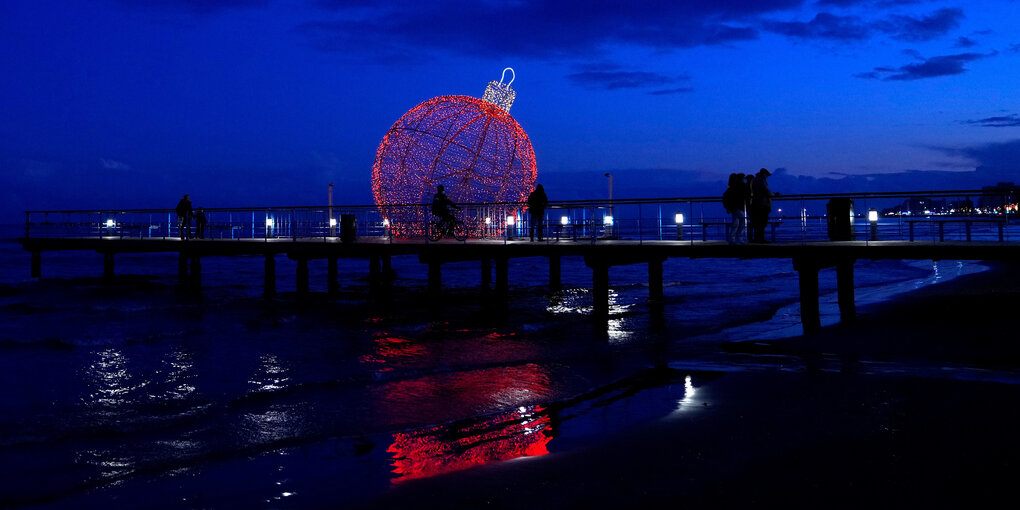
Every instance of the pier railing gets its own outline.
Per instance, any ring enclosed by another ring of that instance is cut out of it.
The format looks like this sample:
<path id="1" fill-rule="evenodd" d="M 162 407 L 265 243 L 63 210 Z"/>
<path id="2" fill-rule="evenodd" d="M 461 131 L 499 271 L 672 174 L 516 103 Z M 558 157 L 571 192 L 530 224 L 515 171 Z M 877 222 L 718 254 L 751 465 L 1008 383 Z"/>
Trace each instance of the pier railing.
<path id="1" fill-rule="evenodd" d="M 921 241 L 1020 241 L 1020 222 L 1017 218 L 1017 197 L 1012 191 L 954 190 L 948 191 L 779 195 L 774 198 L 765 238 L 778 242 L 804 242 L 837 239 L 868 241 L 902 240 Z M 320 238 L 325 242 L 427 240 L 434 223 L 427 203 L 382 207 L 364 205 L 353 206 L 204 208 L 207 221 L 203 237 L 208 239 L 277 241 Z M 726 240 L 732 217 L 722 207 L 720 196 L 670 198 L 560 201 L 550 203 L 541 220 L 546 241 L 583 241 L 598 242 L 616 240 L 653 241 L 677 240 L 690 242 Z M 173 209 L 109 209 L 95 210 L 26 211 L 24 237 L 83 237 L 178 238 L 182 235 Z M 529 237 L 532 220 L 525 203 L 489 203 L 485 204 L 461 204 L 455 216 L 465 224 L 469 240 L 511 241 Z M 193 236 L 197 227 L 192 220 L 190 226 Z"/>

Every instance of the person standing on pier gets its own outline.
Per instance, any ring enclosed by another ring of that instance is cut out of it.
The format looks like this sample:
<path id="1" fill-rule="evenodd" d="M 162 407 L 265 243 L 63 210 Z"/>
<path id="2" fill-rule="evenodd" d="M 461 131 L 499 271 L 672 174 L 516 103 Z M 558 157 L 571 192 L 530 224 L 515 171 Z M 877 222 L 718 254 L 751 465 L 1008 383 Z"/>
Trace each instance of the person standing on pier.
<path id="1" fill-rule="evenodd" d="M 756 175 L 752 183 L 752 188 L 751 205 L 749 217 L 751 226 L 751 243 L 766 243 L 764 236 L 765 227 L 768 225 L 768 219 L 772 206 L 772 198 L 775 194 L 771 192 L 768 186 L 767 179 L 771 174 L 767 169 L 761 168 Z"/>
<path id="2" fill-rule="evenodd" d="M 723 205 L 727 212 L 731 213 L 731 222 L 730 227 L 727 231 L 727 242 L 730 244 L 745 244 L 747 239 L 745 233 L 745 218 L 744 214 L 747 188 L 744 179 L 744 175 L 739 173 L 730 174 L 727 188 L 723 195 Z"/>
<path id="3" fill-rule="evenodd" d="M 538 235 L 538 241 L 543 241 L 543 224 L 544 212 L 548 204 L 548 199 L 542 184 L 538 184 L 535 189 L 529 195 L 527 200 L 530 217 L 530 222 L 529 229 L 531 242 L 535 240 L 535 231 L 537 225 Z"/>
<path id="4" fill-rule="evenodd" d="M 204 238 L 205 229 L 207 224 L 207 219 L 205 215 L 204 211 L 202 207 L 198 207 L 197 211 L 194 215 L 196 231 L 196 237 L 200 239 Z"/>
<path id="5" fill-rule="evenodd" d="M 189 194 L 185 194 L 177 205 L 176 210 L 178 220 L 180 237 L 182 240 L 191 238 L 190 229 L 190 225 L 192 214 L 192 205 Z"/>
<path id="6" fill-rule="evenodd" d="M 453 226 L 456 221 L 453 210 L 461 208 L 453 203 L 445 193 L 443 185 L 438 185 L 436 194 L 434 195 L 431 207 L 432 214 L 438 218 L 440 227 L 444 233 L 452 232 Z"/>

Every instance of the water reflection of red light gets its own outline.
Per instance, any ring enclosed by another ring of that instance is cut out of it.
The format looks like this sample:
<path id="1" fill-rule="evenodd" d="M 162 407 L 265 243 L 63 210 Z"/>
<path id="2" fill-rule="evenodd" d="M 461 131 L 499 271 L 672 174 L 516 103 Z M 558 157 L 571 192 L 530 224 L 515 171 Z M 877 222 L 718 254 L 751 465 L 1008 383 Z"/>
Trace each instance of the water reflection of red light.
<path id="1" fill-rule="evenodd" d="M 428 477 L 519 457 L 544 455 L 548 453 L 547 444 L 551 439 L 550 417 L 544 414 L 541 407 L 522 408 L 516 411 L 502 414 L 485 421 L 467 426 L 438 426 L 411 433 L 399 433 L 394 435 L 394 441 L 387 451 L 393 455 L 394 483 L 412 479 Z"/>
<path id="2" fill-rule="evenodd" d="M 392 336 L 384 336 L 375 339 L 375 354 L 360 356 L 360 362 L 366 364 L 376 364 L 385 365 L 388 361 L 392 361 L 400 359 L 411 359 L 423 356 L 428 352 L 426 347 L 408 339 Z M 381 367 L 379 371 L 389 371 L 393 368 L 385 367 Z"/>

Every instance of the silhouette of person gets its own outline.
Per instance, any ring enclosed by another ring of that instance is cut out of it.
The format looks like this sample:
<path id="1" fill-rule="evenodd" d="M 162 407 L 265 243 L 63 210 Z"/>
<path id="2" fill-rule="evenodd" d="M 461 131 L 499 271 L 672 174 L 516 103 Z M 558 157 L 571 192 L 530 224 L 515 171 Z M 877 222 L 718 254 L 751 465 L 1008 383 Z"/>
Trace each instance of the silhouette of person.
<path id="1" fill-rule="evenodd" d="M 207 224 L 207 220 L 204 211 L 202 207 L 198 207 L 197 212 L 195 212 L 194 216 L 196 232 L 196 237 L 202 239 L 204 238 L 205 229 Z"/>
<path id="2" fill-rule="evenodd" d="M 176 206 L 176 213 L 178 218 L 179 234 L 181 239 L 189 239 L 191 236 L 191 229 L 190 225 L 192 214 L 192 205 L 189 194 L 185 194 Z"/>
<path id="3" fill-rule="evenodd" d="M 452 227 L 455 221 L 453 210 L 461 208 L 453 203 L 445 193 L 443 185 L 438 185 L 436 194 L 434 195 L 431 207 L 432 214 L 438 218 L 440 227 L 444 232 L 448 232 Z"/>
<path id="4" fill-rule="evenodd" d="M 543 241 L 543 223 L 544 211 L 548 204 L 548 199 L 542 184 L 538 184 L 535 189 L 529 195 L 527 200 L 530 217 L 530 240 L 534 242 L 536 226 L 538 231 L 538 241 Z"/>
<path id="5" fill-rule="evenodd" d="M 746 242 L 745 227 L 745 217 L 744 215 L 747 190 L 743 173 L 732 173 L 729 178 L 727 190 L 723 193 L 723 206 L 731 215 L 731 222 L 729 230 L 727 232 L 727 242 L 730 244 L 743 244 Z"/>
<path id="6" fill-rule="evenodd" d="M 752 181 L 752 192 L 750 213 L 751 235 L 751 242 L 756 243 L 766 243 L 764 236 L 764 231 L 768 223 L 768 219 L 772 206 L 772 198 L 775 194 L 769 190 L 767 179 L 771 174 L 767 169 L 761 168 Z"/>

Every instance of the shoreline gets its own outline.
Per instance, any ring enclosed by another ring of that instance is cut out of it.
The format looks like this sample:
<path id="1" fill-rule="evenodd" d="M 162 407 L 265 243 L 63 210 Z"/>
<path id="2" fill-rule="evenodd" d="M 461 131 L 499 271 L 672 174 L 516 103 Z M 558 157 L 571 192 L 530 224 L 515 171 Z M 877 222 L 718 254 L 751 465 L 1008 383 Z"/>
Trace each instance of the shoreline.
<path id="1" fill-rule="evenodd" d="M 691 377 L 676 410 L 662 418 L 645 422 L 579 447 L 532 458 L 527 457 L 401 484 L 363 508 L 379 508 L 425 501 L 427 507 L 483 506 L 506 509 L 521 501 L 539 502 L 538 507 L 629 506 L 660 503 L 821 505 L 841 507 L 989 504 L 1012 493 L 1012 480 L 1020 470 L 1014 461 L 1020 454 L 1020 441 L 1014 437 L 1020 414 L 1010 403 L 1020 398 L 1020 377 L 960 378 L 950 367 L 962 364 L 980 372 L 1018 373 L 1020 349 L 1012 340 L 1012 314 L 999 312 L 1001 303 L 1020 303 L 1020 266 L 996 262 L 986 270 L 925 287 L 859 308 L 856 322 L 825 327 L 818 334 L 765 341 L 736 342 L 723 346 L 726 355 L 760 360 L 765 368 L 755 370 L 717 371 L 710 376 L 672 364 L 667 370 L 674 390 Z M 889 369 L 873 369 L 884 361 L 893 363 Z"/>

